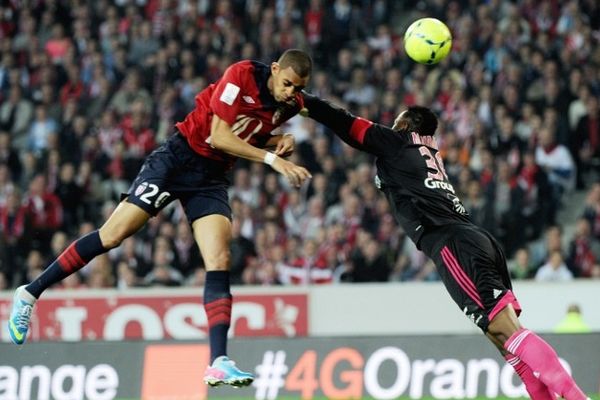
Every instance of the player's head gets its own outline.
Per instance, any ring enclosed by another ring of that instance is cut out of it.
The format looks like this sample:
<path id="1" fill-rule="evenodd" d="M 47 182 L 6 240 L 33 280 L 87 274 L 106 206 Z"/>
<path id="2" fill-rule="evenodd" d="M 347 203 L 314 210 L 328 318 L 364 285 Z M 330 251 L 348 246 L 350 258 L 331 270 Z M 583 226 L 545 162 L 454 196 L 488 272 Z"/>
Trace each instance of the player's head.
<path id="1" fill-rule="evenodd" d="M 424 136 L 432 136 L 434 135 L 438 125 L 438 120 L 436 115 L 429 108 L 421 106 L 412 106 L 400 113 L 394 122 L 393 129 L 396 130 L 406 130 L 410 132 L 415 132 Z"/>
<path id="2" fill-rule="evenodd" d="M 305 52 L 298 49 L 290 49 L 285 51 L 277 61 L 271 64 L 271 77 L 269 85 L 270 90 L 276 101 L 281 102 L 288 102 L 293 100 L 296 93 L 300 92 L 307 84 L 312 71 L 312 58 Z"/>

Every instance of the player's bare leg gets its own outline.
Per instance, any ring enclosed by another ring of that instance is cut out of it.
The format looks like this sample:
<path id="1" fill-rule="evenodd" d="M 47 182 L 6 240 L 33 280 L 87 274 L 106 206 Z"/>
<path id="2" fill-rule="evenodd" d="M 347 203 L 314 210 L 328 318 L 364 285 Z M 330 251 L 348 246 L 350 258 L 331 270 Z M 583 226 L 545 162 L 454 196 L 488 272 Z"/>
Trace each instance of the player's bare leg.
<path id="1" fill-rule="evenodd" d="M 512 305 L 508 305 L 493 318 L 488 327 L 487 336 L 501 351 L 507 360 L 515 369 L 524 382 L 530 395 L 534 399 L 555 399 L 554 393 L 568 400 L 586 400 L 587 397 L 560 363 L 557 354 L 551 346 L 535 333 L 522 327 Z"/>
<path id="2" fill-rule="evenodd" d="M 232 298 L 230 291 L 229 263 L 230 259 L 229 245 L 231 238 L 231 222 L 226 216 L 214 214 L 195 220 L 192 225 L 195 240 L 200 249 L 207 272 L 204 295 L 204 305 L 208 320 L 211 354 L 210 365 L 207 369 L 204 378 L 205 383 L 212 386 L 227 384 L 237 387 L 250 385 L 254 379 L 252 374 L 241 371 L 236 367 L 234 362 L 227 357 L 227 334 L 231 320 Z"/>
<path id="3" fill-rule="evenodd" d="M 26 338 L 30 320 L 35 302 L 43 292 L 47 288 L 79 270 L 95 257 L 119 245 L 123 240 L 139 230 L 150 218 L 150 214 L 135 205 L 122 201 L 101 228 L 78 239 L 69 245 L 48 267 L 41 275 L 28 285 L 19 287 L 15 292 L 12 310 L 8 325 L 10 337 L 15 344 L 23 344 Z"/>
<path id="4" fill-rule="evenodd" d="M 138 206 L 123 200 L 116 208 L 108 219 L 99 230 L 100 239 L 103 246 L 107 249 L 111 249 L 117 247 L 127 238 L 135 233 L 144 226 L 146 222 L 150 219 L 151 215 Z"/>

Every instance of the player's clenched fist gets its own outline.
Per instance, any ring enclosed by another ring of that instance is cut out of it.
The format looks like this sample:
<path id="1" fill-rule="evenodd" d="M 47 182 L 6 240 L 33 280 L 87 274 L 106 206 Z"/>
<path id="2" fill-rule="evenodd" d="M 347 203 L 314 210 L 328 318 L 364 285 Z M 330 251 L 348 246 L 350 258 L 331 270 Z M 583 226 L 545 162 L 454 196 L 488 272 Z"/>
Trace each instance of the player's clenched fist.
<path id="1" fill-rule="evenodd" d="M 306 168 L 297 165 L 289 161 L 283 159 L 277 156 L 277 159 L 273 162 L 272 166 L 275 170 L 283 175 L 287 178 L 291 185 L 298 187 L 307 179 L 312 177 Z"/>

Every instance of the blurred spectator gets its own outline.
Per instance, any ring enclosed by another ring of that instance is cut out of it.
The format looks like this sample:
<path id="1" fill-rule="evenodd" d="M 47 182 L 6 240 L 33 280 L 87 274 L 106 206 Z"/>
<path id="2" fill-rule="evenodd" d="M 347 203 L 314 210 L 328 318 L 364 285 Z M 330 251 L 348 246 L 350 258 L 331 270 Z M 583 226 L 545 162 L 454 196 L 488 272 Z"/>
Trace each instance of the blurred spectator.
<path id="1" fill-rule="evenodd" d="M 67 234 L 61 231 L 56 231 L 52 236 L 50 244 L 50 252 L 49 259 L 51 259 L 46 261 L 50 263 L 52 259 L 53 260 L 65 250 L 69 244 Z"/>
<path id="2" fill-rule="evenodd" d="M 82 281 L 81 275 L 79 273 L 75 273 L 70 275 L 60 282 L 60 286 L 57 288 L 61 289 L 72 290 L 83 289 L 87 288 L 87 284 L 86 286 Z"/>
<path id="3" fill-rule="evenodd" d="M 305 214 L 298 221 L 301 237 L 305 239 L 315 239 L 320 230 L 324 225 L 324 216 L 325 208 L 323 198 L 314 195 L 308 202 L 308 208 Z"/>
<path id="4" fill-rule="evenodd" d="M 283 217 L 285 226 L 287 230 L 291 236 L 296 235 L 298 236 L 302 234 L 300 226 L 300 219 L 304 213 L 306 206 L 301 198 L 301 194 L 297 191 L 290 192 L 287 200 L 287 204 L 284 206 L 283 213 Z"/>
<path id="5" fill-rule="evenodd" d="M 86 267 L 85 273 L 87 273 L 86 280 L 87 286 L 92 289 L 101 289 L 114 287 L 115 283 L 115 277 L 110 260 L 107 254 L 102 254 L 91 261 Z"/>
<path id="6" fill-rule="evenodd" d="M 72 44 L 69 38 L 65 37 L 64 27 L 61 24 L 57 23 L 52 26 L 51 31 L 51 36 L 47 42 L 46 40 L 45 47 L 46 52 L 50 57 L 54 64 L 58 64 L 62 63 L 68 52 Z"/>
<path id="7" fill-rule="evenodd" d="M 249 259 L 255 257 L 256 253 L 253 242 L 247 238 L 241 235 L 241 224 L 239 219 L 234 217 L 232 221 L 232 239 L 230 243 L 231 259 L 231 263 L 230 276 L 232 284 L 242 284 L 242 274 L 244 269 L 249 262 Z"/>
<path id="8" fill-rule="evenodd" d="M 583 277 L 591 278 L 593 266 L 600 260 L 600 242 L 592 236 L 590 224 L 588 220 L 584 218 L 580 218 L 577 222 L 574 236 L 569 245 L 567 264 L 574 277 L 578 278 Z"/>
<path id="9" fill-rule="evenodd" d="M 28 143 L 28 149 L 32 151 L 37 155 L 41 155 L 48 148 L 49 136 L 58 134 L 58 123 L 48 116 L 46 107 L 42 105 L 38 105 L 35 110 L 35 117 L 29 130 Z"/>
<path id="10" fill-rule="evenodd" d="M 327 283 L 331 283 L 333 278 L 333 270 L 329 268 L 325 258 L 318 253 L 318 247 L 315 239 L 306 239 L 302 248 L 301 254 L 291 258 L 290 265 L 279 265 L 279 274 L 281 282 L 288 283 L 295 285 L 320 284 Z"/>
<path id="11" fill-rule="evenodd" d="M 131 43 L 129 53 L 129 62 L 134 65 L 139 64 L 146 60 L 148 56 L 156 53 L 160 47 L 160 43 L 152 36 L 152 26 L 150 21 L 144 21 L 140 24 L 133 24 L 130 26 L 132 34 Z"/>
<path id="12" fill-rule="evenodd" d="M 11 137 L 9 133 L 0 130 L 0 168 L 3 170 L 0 174 L 1 175 L 0 179 L 10 179 L 14 181 L 19 181 L 21 170 L 21 161 L 17 152 L 13 147 L 11 141 Z M 1 182 L 2 191 L 6 190 L 6 185 L 12 186 L 12 183 L 5 182 Z"/>
<path id="13" fill-rule="evenodd" d="M 579 305 L 575 304 L 572 304 L 568 306 L 567 312 L 564 318 L 554 327 L 553 331 L 556 333 L 587 333 L 591 332 L 591 330 L 587 323 L 584 320 Z"/>
<path id="14" fill-rule="evenodd" d="M 23 203 L 27 209 L 27 216 L 30 220 L 34 235 L 33 239 L 37 246 L 45 251 L 48 249 L 49 240 L 53 233 L 62 226 L 63 218 L 63 207 L 58 197 L 54 194 L 48 191 L 46 187 L 46 179 L 41 173 L 34 177 L 29 186 L 29 189 L 24 196 Z"/>
<path id="15" fill-rule="evenodd" d="M 600 183 L 595 183 L 591 188 L 587 194 L 585 202 L 585 206 L 584 213 L 583 217 L 587 219 L 590 225 L 592 234 L 596 239 L 600 239 Z"/>
<path id="16" fill-rule="evenodd" d="M 182 284 L 183 280 L 183 276 L 174 268 L 169 260 L 168 250 L 161 248 L 157 248 L 154 252 L 152 260 L 153 269 L 151 271 L 144 279 L 144 284 L 150 286 L 178 286 Z"/>
<path id="17" fill-rule="evenodd" d="M 31 250 L 28 254 L 25 263 L 25 267 L 24 271 L 19 271 L 18 282 L 19 280 L 19 285 L 23 283 L 32 281 L 33 280 L 42 273 L 43 269 L 45 266 L 45 261 L 43 257 L 41 252 L 36 250 Z"/>
<path id="18" fill-rule="evenodd" d="M 202 287 L 205 285 L 206 277 L 206 270 L 203 268 L 198 268 L 189 276 L 186 282 L 187 286 Z"/>
<path id="19" fill-rule="evenodd" d="M 121 246 L 109 252 L 109 256 L 113 260 L 113 264 L 119 265 L 124 262 L 130 269 L 134 271 L 137 277 L 143 277 L 147 272 L 147 267 L 143 259 L 140 254 L 140 243 L 137 242 L 135 238 L 131 237 L 124 240 Z"/>
<path id="20" fill-rule="evenodd" d="M 353 103 L 359 105 L 367 105 L 372 103 L 376 94 L 374 87 L 372 85 L 368 84 L 365 70 L 361 68 L 356 68 L 352 71 L 352 75 L 349 87 L 345 92 L 343 96 L 343 100 L 348 103 Z"/>
<path id="21" fill-rule="evenodd" d="M 530 256 L 529 252 L 527 248 L 521 248 L 516 251 L 513 263 L 509 263 L 509 271 L 512 279 L 530 279 L 534 276 L 535 267 L 530 260 Z"/>
<path id="22" fill-rule="evenodd" d="M 5 273 L 6 272 L 0 271 L 0 291 L 8 290 L 11 287 L 10 282 Z"/>
<path id="23" fill-rule="evenodd" d="M 175 253 L 176 265 L 177 270 L 185 276 L 191 275 L 202 263 L 199 252 L 193 237 L 191 228 L 187 222 L 183 219 L 176 225 L 176 232 L 173 241 L 173 249 Z"/>
<path id="24" fill-rule="evenodd" d="M 245 168 L 240 168 L 235 171 L 233 184 L 229 192 L 230 198 L 237 197 L 245 204 L 249 205 L 251 207 L 256 207 L 259 203 L 259 196 L 258 189 L 252 186 L 250 172 Z"/>
<path id="25" fill-rule="evenodd" d="M 10 176 L 11 172 L 7 165 L 3 164 L 0 164 L 0 206 L 5 205 L 8 195 L 14 192 L 16 188 Z"/>
<path id="26" fill-rule="evenodd" d="M 7 279 L 11 282 L 14 277 L 13 274 L 19 270 L 19 265 L 24 257 L 22 255 L 28 247 L 26 233 L 28 229 L 27 208 L 21 204 L 19 192 L 13 191 L 8 193 L 4 201 L 0 206 L 0 271 L 4 272 Z"/>
<path id="27" fill-rule="evenodd" d="M 524 230 L 519 227 L 520 222 L 522 221 L 523 201 L 524 194 L 523 190 L 517 183 L 510 165 L 504 161 L 499 161 L 497 173 L 493 185 L 489 188 L 492 201 L 494 205 L 494 213 L 495 229 L 492 231 L 504 246 L 508 254 L 512 255 L 518 245 L 524 241 Z"/>
<path id="28" fill-rule="evenodd" d="M 121 125 L 123 132 L 123 140 L 126 149 L 127 155 L 134 159 L 141 160 L 151 152 L 155 146 L 154 131 L 148 126 L 149 118 L 143 102 L 139 101 L 135 101 L 130 107 L 130 113 L 122 119 Z"/>
<path id="29" fill-rule="evenodd" d="M 61 88 L 59 94 L 60 103 L 64 106 L 69 101 L 74 101 L 76 102 L 81 100 L 86 89 L 85 85 L 81 80 L 80 71 L 79 67 L 75 64 L 71 64 L 66 67 L 67 75 L 67 81 Z"/>
<path id="30" fill-rule="evenodd" d="M 553 202 L 552 195 L 552 190 L 548 181 L 548 177 L 544 170 L 536 164 L 534 153 L 528 152 L 523 155 L 523 162 L 520 173 L 517 178 L 517 183 L 523 192 L 523 197 L 521 214 L 526 223 L 525 232 L 526 239 L 530 240 L 538 238 L 545 224 L 554 224 L 558 206 Z"/>
<path id="31" fill-rule="evenodd" d="M 576 126 L 574 134 L 574 157 L 577 163 L 578 175 L 578 186 L 582 188 L 584 180 L 583 174 L 592 169 L 599 175 L 600 171 L 600 107 L 598 98 L 594 96 L 590 96 L 586 102 L 586 115 L 582 116 Z"/>
<path id="32" fill-rule="evenodd" d="M 145 111 L 152 109 L 152 100 L 147 90 L 141 86 L 141 79 L 139 71 L 134 69 L 127 73 L 127 75 L 120 89 L 115 93 L 110 102 L 110 108 L 115 110 L 120 115 L 127 115 L 131 110 L 131 106 L 137 101 L 141 102 Z"/>
<path id="33" fill-rule="evenodd" d="M 563 253 L 562 240 L 562 230 L 560 226 L 553 225 L 546 228 L 544 238 L 533 243 L 530 250 L 531 260 L 532 263 L 537 269 L 548 259 L 551 253 L 557 251 Z"/>
<path id="34" fill-rule="evenodd" d="M 116 287 L 122 290 L 131 288 L 139 286 L 139 280 L 137 276 L 134 268 L 130 267 L 126 261 L 120 261 L 117 265 L 117 282 Z"/>
<path id="35" fill-rule="evenodd" d="M 574 188 L 576 168 L 571 155 L 565 146 L 556 142 L 555 134 L 551 127 L 544 127 L 540 130 L 539 137 L 539 144 L 536 149 L 536 161 L 540 167 L 544 169 L 554 190 L 556 200 L 559 201 L 563 194 Z"/>
<path id="36" fill-rule="evenodd" d="M 79 224 L 82 213 L 81 201 L 83 190 L 77 183 L 75 180 L 75 169 L 73 165 L 74 164 L 66 163 L 62 165 L 58 181 L 54 190 L 55 195 L 58 197 L 63 208 L 63 220 L 62 222 L 64 227 L 72 229 Z"/>
<path id="37" fill-rule="evenodd" d="M 24 149 L 26 141 L 25 136 L 32 118 L 34 109 L 31 101 L 23 97 L 21 87 L 17 85 L 13 85 L 10 89 L 8 98 L 3 103 L 0 107 L 0 130 L 11 133 L 13 144 L 20 149 Z"/>
<path id="38" fill-rule="evenodd" d="M 560 282 L 572 280 L 573 276 L 569 270 L 564 262 L 562 254 L 558 251 L 554 251 L 550 253 L 550 254 L 548 259 L 546 263 L 539 268 L 535 276 L 535 281 L 560 281 Z"/>
<path id="39" fill-rule="evenodd" d="M 486 198 L 481 191 L 481 184 L 476 180 L 471 180 L 468 185 L 468 190 L 465 198 L 463 196 L 463 203 L 470 216 L 472 221 L 483 228 L 491 231 L 495 229 L 493 203 Z"/>
<path id="40" fill-rule="evenodd" d="M 384 282 L 388 280 L 391 271 L 391 267 L 386 259 L 378 242 L 371 237 L 368 233 L 361 231 L 358 235 L 358 241 L 356 250 L 352 253 L 350 261 L 352 266 L 350 271 L 342 280 L 350 282 Z"/>

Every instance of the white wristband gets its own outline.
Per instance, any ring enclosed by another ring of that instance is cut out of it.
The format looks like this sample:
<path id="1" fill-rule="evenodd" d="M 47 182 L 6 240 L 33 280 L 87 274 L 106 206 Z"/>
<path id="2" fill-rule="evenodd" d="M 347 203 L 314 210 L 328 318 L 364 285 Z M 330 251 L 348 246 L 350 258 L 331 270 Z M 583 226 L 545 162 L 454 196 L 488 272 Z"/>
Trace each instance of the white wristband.
<path id="1" fill-rule="evenodd" d="M 277 155 L 273 153 L 267 151 L 264 157 L 264 158 L 263 162 L 266 164 L 271 166 L 275 161 L 277 159 Z"/>

